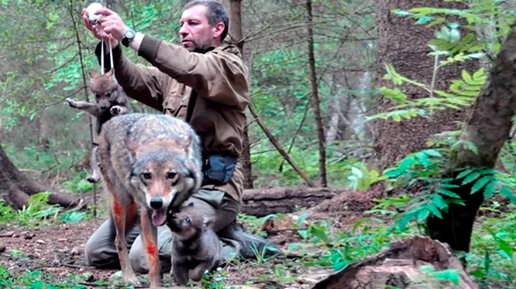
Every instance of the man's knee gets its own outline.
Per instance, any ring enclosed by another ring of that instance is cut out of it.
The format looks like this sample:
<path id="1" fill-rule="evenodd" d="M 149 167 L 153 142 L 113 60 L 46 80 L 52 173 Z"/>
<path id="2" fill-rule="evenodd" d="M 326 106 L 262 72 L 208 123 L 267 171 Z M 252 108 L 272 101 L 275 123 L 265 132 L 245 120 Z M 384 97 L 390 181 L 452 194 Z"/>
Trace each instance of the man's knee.
<path id="1" fill-rule="evenodd" d="M 88 264 L 97 268 L 111 268 L 115 269 L 120 267 L 117 252 L 105 247 L 101 246 L 91 237 L 87 242 L 85 248 L 85 254 Z"/>

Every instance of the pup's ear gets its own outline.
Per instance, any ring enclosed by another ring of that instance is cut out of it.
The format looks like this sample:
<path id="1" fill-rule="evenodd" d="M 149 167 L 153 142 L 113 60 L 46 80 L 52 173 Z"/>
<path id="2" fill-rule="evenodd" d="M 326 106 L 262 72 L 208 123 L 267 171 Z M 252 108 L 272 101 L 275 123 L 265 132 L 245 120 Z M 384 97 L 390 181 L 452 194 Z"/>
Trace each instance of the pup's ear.
<path id="1" fill-rule="evenodd" d="M 204 228 L 208 228 L 212 226 L 213 225 L 213 221 L 212 219 L 207 217 L 208 216 L 203 216 L 203 222 Z"/>
<path id="2" fill-rule="evenodd" d="M 89 71 L 89 74 L 91 78 L 96 78 L 101 75 L 97 72 L 95 71 Z"/>
<path id="3" fill-rule="evenodd" d="M 109 71 L 105 73 L 106 76 L 111 77 L 113 75 L 114 69 L 110 69 Z"/>

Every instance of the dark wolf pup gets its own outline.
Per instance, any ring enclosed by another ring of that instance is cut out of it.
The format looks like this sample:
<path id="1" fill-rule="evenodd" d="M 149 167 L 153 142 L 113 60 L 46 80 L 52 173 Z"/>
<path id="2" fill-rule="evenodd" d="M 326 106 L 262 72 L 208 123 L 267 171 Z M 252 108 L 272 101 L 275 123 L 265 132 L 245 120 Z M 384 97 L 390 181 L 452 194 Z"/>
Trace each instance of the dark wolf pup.
<path id="1" fill-rule="evenodd" d="M 193 202 L 181 208 L 179 212 L 170 209 L 167 218 L 167 223 L 173 234 L 172 253 L 172 272 L 176 282 L 180 285 L 186 284 L 190 279 L 196 281 L 201 280 L 205 272 L 214 270 L 219 264 L 222 248 L 219 240 L 216 234 L 209 226 L 209 221 L 195 208 Z"/>
<path id="2" fill-rule="evenodd" d="M 129 106 L 127 97 L 123 90 L 116 81 L 113 75 L 113 70 L 111 70 L 102 75 L 92 71 L 90 73 L 90 90 L 95 94 L 95 102 L 93 103 L 73 100 L 69 98 L 65 99 L 71 107 L 84 111 L 95 117 L 96 121 L 96 135 L 100 134 L 103 124 L 114 116 L 125 114 L 127 114 L 129 110 Z M 100 178 L 100 173 L 96 156 L 96 147 L 94 147 L 91 153 L 90 162 L 93 174 L 86 179 L 92 183 L 97 183 Z"/>
<path id="3" fill-rule="evenodd" d="M 141 114 L 128 114 L 116 117 L 105 123 L 99 136 L 97 152 L 103 179 L 105 186 L 111 197 L 111 212 L 116 229 L 116 245 L 123 274 L 124 281 L 137 284 L 136 276 L 130 264 L 125 234 L 126 226 L 136 221 L 138 216 L 141 223 L 141 234 L 149 266 L 149 277 L 152 287 L 160 287 L 160 278 L 157 241 L 156 240 L 156 226 L 162 226 L 166 221 L 168 208 L 178 208 L 201 184 L 201 157 L 198 137 L 192 128 L 184 121 L 165 115 Z"/>

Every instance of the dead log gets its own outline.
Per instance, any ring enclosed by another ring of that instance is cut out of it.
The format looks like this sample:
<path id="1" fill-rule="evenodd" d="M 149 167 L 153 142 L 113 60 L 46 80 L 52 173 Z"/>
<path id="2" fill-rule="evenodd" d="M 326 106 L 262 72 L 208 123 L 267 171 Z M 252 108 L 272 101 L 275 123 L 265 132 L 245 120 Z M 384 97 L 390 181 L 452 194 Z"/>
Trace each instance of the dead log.
<path id="1" fill-rule="evenodd" d="M 312 289 L 364 289 L 387 288 L 404 288 L 408 289 L 423 288 L 445 288 L 474 289 L 479 288 L 465 271 L 461 263 L 452 253 L 448 244 L 433 240 L 428 237 L 416 236 L 392 244 L 390 248 L 386 249 L 375 255 L 355 263 L 317 283 Z M 457 287 L 448 281 L 438 281 L 433 277 L 424 273 L 418 268 L 423 265 L 432 265 L 438 271 L 449 269 L 457 269 L 459 278 Z"/>
<path id="2" fill-rule="evenodd" d="M 345 192 L 349 192 L 352 190 L 341 188 L 317 188 L 295 187 L 291 187 L 289 188 L 269 188 L 245 190 L 243 194 L 242 207 L 241 212 L 245 214 L 257 216 L 259 217 L 275 213 L 291 213 L 302 208 L 310 208 L 320 203 L 325 200 L 330 199 L 339 194 Z"/>

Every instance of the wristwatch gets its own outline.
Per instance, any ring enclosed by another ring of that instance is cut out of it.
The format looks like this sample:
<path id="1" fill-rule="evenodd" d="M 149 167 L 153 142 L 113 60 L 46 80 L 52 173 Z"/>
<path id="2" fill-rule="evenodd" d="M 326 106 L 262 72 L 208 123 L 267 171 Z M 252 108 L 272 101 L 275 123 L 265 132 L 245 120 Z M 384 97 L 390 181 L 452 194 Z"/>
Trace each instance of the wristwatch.
<path id="1" fill-rule="evenodd" d="M 136 31 L 132 29 L 127 29 L 123 34 L 124 37 L 123 38 L 121 42 L 125 47 L 128 47 L 130 42 L 134 39 L 136 35 Z"/>

